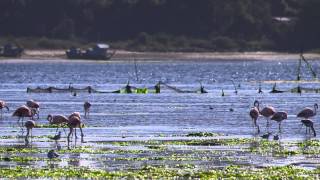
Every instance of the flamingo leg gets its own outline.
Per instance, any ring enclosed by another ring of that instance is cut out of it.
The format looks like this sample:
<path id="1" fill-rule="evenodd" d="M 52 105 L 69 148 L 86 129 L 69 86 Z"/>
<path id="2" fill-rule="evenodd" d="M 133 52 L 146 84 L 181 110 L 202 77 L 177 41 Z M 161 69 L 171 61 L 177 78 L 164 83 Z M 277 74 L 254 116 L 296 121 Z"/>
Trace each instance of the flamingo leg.
<path id="1" fill-rule="evenodd" d="M 63 130 L 66 136 L 67 136 L 65 128 L 62 127 Z"/>
<path id="2" fill-rule="evenodd" d="M 316 137 L 316 133 L 314 128 L 315 127 L 311 126 L 312 132 L 313 130 L 314 137 Z"/>
<path id="3" fill-rule="evenodd" d="M 279 123 L 279 133 L 281 133 L 281 120 Z"/>
<path id="4" fill-rule="evenodd" d="M 70 145 L 69 147 L 70 141 L 70 136 L 73 132 L 73 128 L 70 127 L 69 129 L 69 133 L 67 137 L 67 142 L 68 140 L 67 144 L 68 142 L 68 149 L 70 149 Z"/>
<path id="5" fill-rule="evenodd" d="M 83 137 L 84 137 L 83 131 L 80 123 L 79 129 L 80 128 L 81 136 L 81 140 L 82 144 L 84 141 Z"/>
<path id="6" fill-rule="evenodd" d="M 75 141 L 77 138 L 77 132 L 76 134 L 77 128 L 75 128 Z"/>
<path id="7" fill-rule="evenodd" d="M 27 133 L 25 137 L 25 140 L 27 146 L 29 143 L 28 138 L 30 129 L 27 129 Z"/>

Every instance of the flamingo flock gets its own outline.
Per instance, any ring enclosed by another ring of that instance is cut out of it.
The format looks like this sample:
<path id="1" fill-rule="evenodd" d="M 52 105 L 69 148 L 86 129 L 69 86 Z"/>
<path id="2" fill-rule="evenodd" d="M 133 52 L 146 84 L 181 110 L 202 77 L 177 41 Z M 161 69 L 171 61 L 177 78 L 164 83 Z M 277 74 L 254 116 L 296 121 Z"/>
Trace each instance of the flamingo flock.
<path id="1" fill-rule="evenodd" d="M 26 104 L 19 107 L 13 112 L 12 117 L 18 117 L 17 122 L 19 127 L 21 127 L 22 135 L 24 132 L 25 127 L 27 131 L 25 138 L 26 145 L 29 143 L 29 137 L 32 141 L 32 129 L 36 126 L 36 122 L 34 118 L 35 114 L 39 120 L 40 104 L 32 99 L 26 102 Z M 70 149 L 70 141 L 71 141 L 70 137 L 75 133 L 75 140 L 77 139 L 76 128 L 79 128 L 81 133 L 81 143 L 83 141 L 84 134 L 82 128 L 84 125 L 81 120 L 81 116 L 79 112 L 73 112 L 67 117 L 64 115 L 57 114 L 57 115 L 48 114 L 47 119 L 50 125 L 57 125 L 56 134 L 52 139 L 56 141 L 61 138 L 61 132 L 57 133 L 59 128 L 63 128 L 65 125 L 69 128 L 69 132 L 67 136 L 68 145 L 68 149 Z M 88 118 L 91 104 L 87 101 L 83 104 L 85 117 Z M 3 115 L 3 111 L 4 107 L 9 113 L 9 108 L 5 101 L 0 100 L 1 120 Z M 29 119 L 24 122 L 25 117 Z"/>
<path id="2" fill-rule="evenodd" d="M 57 114 L 56 115 L 48 114 L 47 119 L 50 125 L 57 125 L 56 134 L 52 139 L 56 141 L 61 138 L 61 132 L 57 133 L 59 128 L 63 128 L 65 132 L 64 126 L 67 126 L 69 129 L 69 133 L 64 132 L 67 136 L 67 145 L 69 149 L 70 147 L 71 137 L 74 132 L 75 142 L 77 138 L 76 129 L 79 128 L 81 135 L 81 143 L 83 140 L 84 134 L 82 128 L 84 124 L 81 119 L 81 116 L 79 112 L 73 112 L 68 116 Z M 25 105 L 20 106 L 13 112 L 12 116 L 18 117 L 17 123 L 22 129 L 22 134 L 25 127 L 27 131 L 25 138 L 25 142 L 29 142 L 29 136 L 32 140 L 32 129 L 36 126 L 36 122 L 34 119 L 35 114 L 39 120 L 40 107 L 40 103 L 33 100 L 28 100 Z M 256 100 L 253 104 L 253 106 L 250 110 L 249 115 L 252 120 L 254 128 L 256 128 L 258 133 L 260 133 L 260 127 L 258 123 L 259 116 L 263 116 L 266 120 L 266 129 L 268 132 L 268 138 L 270 134 L 268 129 L 270 125 L 270 120 L 276 121 L 278 125 L 279 132 L 281 132 L 281 123 L 288 118 L 287 112 L 283 111 L 276 111 L 275 107 L 269 106 L 265 106 L 260 111 L 260 102 Z M 314 136 L 316 136 L 316 132 L 315 130 L 313 121 L 310 119 L 317 115 L 318 104 L 314 104 L 314 107 L 312 108 L 307 107 L 303 109 L 297 114 L 297 118 L 301 119 L 301 123 L 306 127 L 306 133 L 310 134 L 312 130 Z M 84 117 L 89 119 L 89 114 L 91 106 L 91 102 L 85 101 L 83 105 L 84 111 Z M 7 109 L 8 112 L 10 110 L 5 101 L 0 100 L 1 119 L 3 115 L 3 109 Z M 29 118 L 25 123 L 24 118 Z M 277 139 L 278 135 L 276 135 L 275 139 Z"/>
<path id="3" fill-rule="evenodd" d="M 257 128 L 257 133 L 259 134 L 260 133 L 260 129 L 258 124 L 257 121 L 260 116 L 264 116 L 267 121 L 266 128 L 268 133 L 266 134 L 270 134 L 268 129 L 270 125 L 269 120 L 270 119 L 277 122 L 278 126 L 279 132 L 281 132 L 281 123 L 282 121 L 287 119 L 288 117 L 288 113 L 284 111 L 276 111 L 274 107 L 270 106 L 268 106 L 264 107 L 260 112 L 260 102 L 256 100 L 253 105 L 249 112 L 249 116 L 250 116 L 253 122 L 253 126 Z M 298 113 L 296 117 L 301 119 L 301 123 L 305 126 L 306 126 L 306 133 L 311 133 L 312 130 L 314 136 L 316 136 L 316 134 L 313 121 L 309 118 L 313 118 L 317 113 L 318 105 L 314 104 L 314 109 L 307 107 L 303 109 Z"/>

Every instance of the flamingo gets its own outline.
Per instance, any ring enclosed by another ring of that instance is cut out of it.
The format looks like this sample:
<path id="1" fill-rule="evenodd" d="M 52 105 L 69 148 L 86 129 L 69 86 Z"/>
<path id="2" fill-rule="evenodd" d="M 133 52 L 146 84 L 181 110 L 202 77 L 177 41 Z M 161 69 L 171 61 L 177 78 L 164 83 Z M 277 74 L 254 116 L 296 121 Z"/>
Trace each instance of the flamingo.
<path id="1" fill-rule="evenodd" d="M 18 126 L 21 118 L 22 127 L 24 125 L 23 122 L 24 117 L 30 117 L 31 120 L 33 116 L 37 113 L 35 109 L 31 109 L 28 107 L 24 105 L 16 109 L 12 116 L 17 116 L 18 118 Z"/>
<path id="2" fill-rule="evenodd" d="M 268 106 L 264 107 L 260 112 L 260 104 L 258 100 L 257 102 L 257 106 L 260 114 L 266 118 L 267 120 L 267 129 L 269 126 L 269 118 L 274 115 L 276 111 L 275 112 L 275 108 L 271 106 Z"/>
<path id="3" fill-rule="evenodd" d="M 315 130 L 313 126 L 313 121 L 309 119 L 304 119 L 300 121 L 304 124 L 303 125 L 307 126 L 306 127 L 306 134 L 309 127 L 309 134 L 310 132 L 310 128 L 313 132 L 315 138 L 316 134 Z"/>
<path id="4" fill-rule="evenodd" d="M 69 117 L 68 121 L 69 133 L 67 138 L 68 144 L 68 149 L 70 149 L 69 142 L 70 144 L 70 135 L 73 133 L 73 129 L 80 128 L 81 134 L 81 142 L 83 142 L 83 137 L 84 135 L 82 129 L 82 123 L 80 119 L 77 115 L 78 113 L 76 112 L 74 113 L 72 113 Z M 76 130 L 75 132 L 75 142 L 77 137 L 76 134 Z"/>
<path id="5" fill-rule="evenodd" d="M 300 118 L 308 119 L 315 116 L 318 108 L 318 104 L 316 102 L 314 105 L 314 110 L 310 109 L 312 108 L 307 107 L 305 108 L 297 114 L 297 117 Z"/>
<path id="6" fill-rule="evenodd" d="M 288 112 L 280 111 L 278 112 L 276 112 L 271 118 L 271 120 L 274 120 L 278 122 L 279 124 L 279 131 L 281 131 L 281 122 L 286 119 L 287 119 L 288 114 L 286 113 Z"/>
<path id="7" fill-rule="evenodd" d="M 9 113 L 9 107 L 7 106 L 5 101 L 0 100 L 0 104 L 1 114 L 1 120 L 3 116 L 3 108 L 6 108 Z"/>
<path id="8" fill-rule="evenodd" d="M 47 117 L 47 119 L 49 122 L 49 124 L 54 125 L 58 125 L 57 129 L 56 130 L 56 134 L 57 132 L 60 126 L 61 129 L 62 127 L 64 131 L 65 131 L 63 127 L 64 124 L 67 124 L 68 120 L 68 118 L 66 116 L 62 115 L 53 115 L 49 114 Z"/>
<path id="9" fill-rule="evenodd" d="M 27 107 L 29 107 L 31 109 L 35 109 L 37 115 L 37 119 L 39 119 L 39 110 L 40 106 L 39 103 L 31 99 L 26 102 Z"/>
<path id="10" fill-rule="evenodd" d="M 68 117 L 69 119 L 74 116 L 75 116 L 79 118 L 80 120 L 81 118 L 81 116 L 79 112 L 74 112 Z"/>
<path id="11" fill-rule="evenodd" d="M 84 109 L 85 115 L 84 116 L 85 118 L 89 117 L 89 113 L 91 105 L 91 102 L 90 104 L 87 100 L 85 103 L 84 101 Z"/>
<path id="12" fill-rule="evenodd" d="M 35 121 L 31 120 L 29 120 L 23 125 L 25 126 L 27 130 L 27 135 L 26 133 L 25 140 L 28 145 L 28 141 L 29 143 L 28 139 L 30 133 L 31 135 L 31 141 L 32 139 L 32 129 L 36 126 Z"/>
<path id="13" fill-rule="evenodd" d="M 259 108 L 258 110 L 257 106 L 259 102 L 256 100 L 254 103 L 254 107 L 252 107 L 249 113 L 249 114 L 253 121 L 254 126 L 257 127 L 258 133 L 260 133 L 260 129 L 258 123 L 257 125 L 257 120 L 259 116 L 260 112 L 259 114 Z"/>

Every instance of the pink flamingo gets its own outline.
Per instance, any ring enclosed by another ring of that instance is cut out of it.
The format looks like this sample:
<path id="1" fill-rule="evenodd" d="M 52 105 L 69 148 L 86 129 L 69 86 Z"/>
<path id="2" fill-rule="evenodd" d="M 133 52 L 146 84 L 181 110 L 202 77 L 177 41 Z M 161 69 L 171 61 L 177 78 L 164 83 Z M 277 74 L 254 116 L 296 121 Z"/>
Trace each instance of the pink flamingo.
<path id="1" fill-rule="evenodd" d="M 9 107 L 7 106 L 5 101 L 0 100 L 0 104 L 1 114 L 1 120 L 3 116 L 3 108 L 6 108 L 9 113 Z"/>
<path id="2" fill-rule="evenodd" d="M 32 138 L 32 130 L 36 125 L 35 121 L 31 120 L 29 120 L 24 124 L 25 128 L 26 126 L 27 132 L 25 139 L 27 145 L 29 141 L 28 140 L 29 134 L 31 134 L 31 140 Z"/>
<path id="3" fill-rule="evenodd" d="M 258 133 L 260 133 L 260 129 L 258 123 L 257 125 L 257 120 L 260 114 L 259 111 L 258 107 L 257 107 L 259 102 L 257 101 L 258 100 L 254 101 L 254 107 L 252 107 L 249 113 L 249 114 L 253 121 L 254 127 L 257 127 Z"/>
<path id="4" fill-rule="evenodd" d="M 39 103 L 31 99 L 26 102 L 27 107 L 29 107 L 31 109 L 35 109 L 37 115 L 37 119 L 39 119 L 39 110 L 40 106 Z"/>
<path id="5" fill-rule="evenodd" d="M 22 123 L 21 121 L 21 128 L 24 124 L 23 123 L 24 117 L 30 117 L 31 120 L 32 118 L 36 113 L 37 112 L 33 109 L 28 108 L 28 107 L 24 105 L 16 109 L 12 116 L 17 116 L 18 118 L 18 126 L 21 118 Z"/>
<path id="6" fill-rule="evenodd" d="M 68 118 L 66 116 L 62 115 L 53 115 L 49 114 L 47 117 L 47 119 L 49 122 L 49 124 L 54 125 L 58 125 L 57 129 L 56 130 L 56 134 L 57 132 L 60 126 L 61 129 L 62 127 L 64 131 L 65 131 L 63 127 L 63 125 L 67 124 L 68 122 Z"/>
<path id="7" fill-rule="evenodd" d="M 305 108 L 297 114 L 298 119 L 299 118 L 308 119 L 315 116 L 317 112 L 318 106 L 318 105 L 316 102 L 314 105 L 314 109 L 312 110 L 311 108 L 307 107 Z"/>
<path id="8" fill-rule="evenodd" d="M 84 101 L 84 109 L 85 115 L 84 116 L 85 118 L 89 117 L 89 113 L 91 105 L 91 102 L 90 104 L 87 100 L 85 103 Z"/>
<path id="9" fill-rule="evenodd" d="M 78 115 L 78 112 L 74 112 L 76 113 L 72 113 L 69 117 L 68 121 L 69 133 L 67 138 L 68 144 L 68 149 L 70 149 L 69 142 L 70 144 L 70 136 L 73 132 L 73 129 L 80 128 L 81 134 L 81 142 L 83 142 L 83 137 L 84 135 L 82 129 L 82 123 Z M 76 138 L 77 138 L 76 134 L 76 130 L 75 133 L 75 141 L 76 143 Z"/>
<path id="10" fill-rule="evenodd" d="M 276 111 L 274 110 L 276 109 L 271 106 L 268 106 L 264 107 L 260 112 L 260 104 L 258 100 L 257 102 L 259 113 L 267 119 L 267 126 L 266 126 L 268 129 L 269 125 L 269 118 L 274 115 Z"/>
<path id="11" fill-rule="evenodd" d="M 286 119 L 287 119 L 288 114 L 286 113 L 288 112 L 280 111 L 278 112 L 276 112 L 271 118 L 271 120 L 274 120 L 278 122 L 279 124 L 279 131 L 281 131 L 281 122 Z"/>
<path id="12" fill-rule="evenodd" d="M 304 119 L 300 121 L 304 124 L 303 125 L 307 126 L 306 127 L 306 134 L 308 133 L 308 129 L 310 134 L 310 128 L 313 132 L 315 138 L 316 134 L 316 132 L 313 126 L 313 124 L 314 124 L 312 120 L 308 119 Z"/>

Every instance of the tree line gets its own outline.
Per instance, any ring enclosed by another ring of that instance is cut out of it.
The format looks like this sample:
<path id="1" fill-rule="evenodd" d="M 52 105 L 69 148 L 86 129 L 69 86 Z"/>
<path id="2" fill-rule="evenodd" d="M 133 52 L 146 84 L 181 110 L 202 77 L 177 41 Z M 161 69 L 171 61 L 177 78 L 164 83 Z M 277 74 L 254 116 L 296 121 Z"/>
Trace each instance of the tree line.
<path id="1" fill-rule="evenodd" d="M 201 50 L 220 51 L 265 50 L 294 51 L 316 49 L 320 47 L 319 41 L 320 37 L 320 0 L 315 0 L 0 0 L 0 38 L 7 37 L 28 37 L 53 39 L 94 41 L 117 42 L 118 45 L 128 49 L 170 51 L 174 50 L 185 51 Z"/>

